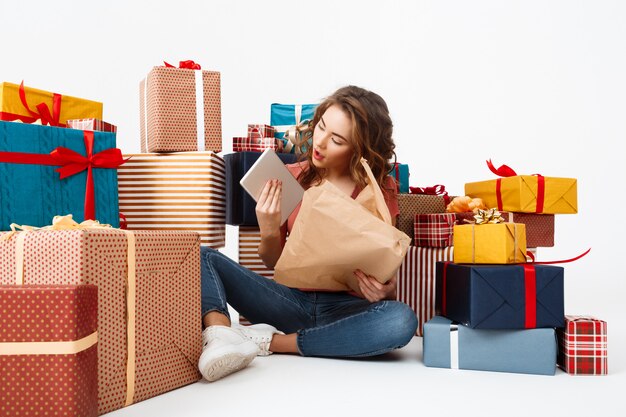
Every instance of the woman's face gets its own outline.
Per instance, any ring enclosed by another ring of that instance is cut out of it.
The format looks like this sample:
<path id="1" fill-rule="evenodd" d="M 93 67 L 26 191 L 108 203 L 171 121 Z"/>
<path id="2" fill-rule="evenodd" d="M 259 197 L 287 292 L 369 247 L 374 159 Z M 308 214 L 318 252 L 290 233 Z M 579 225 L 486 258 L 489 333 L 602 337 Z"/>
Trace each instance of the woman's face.
<path id="1" fill-rule="evenodd" d="M 328 174 L 332 176 L 345 174 L 349 169 L 349 165 L 353 152 L 353 147 L 351 141 L 351 135 L 352 131 L 350 117 L 339 107 L 333 104 L 325 111 L 317 125 L 315 126 L 313 136 L 313 147 L 312 162 L 317 168 L 326 169 Z"/>

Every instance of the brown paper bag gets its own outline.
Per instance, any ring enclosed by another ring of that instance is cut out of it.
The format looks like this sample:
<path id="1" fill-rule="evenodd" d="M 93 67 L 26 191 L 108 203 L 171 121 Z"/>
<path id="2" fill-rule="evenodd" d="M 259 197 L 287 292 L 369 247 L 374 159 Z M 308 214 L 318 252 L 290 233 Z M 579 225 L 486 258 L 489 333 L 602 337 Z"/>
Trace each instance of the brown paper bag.
<path id="1" fill-rule="evenodd" d="M 359 269 L 385 283 L 394 276 L 402 262 L 410 244 L 410 238 L 404 233 L 392 226 L 391 217 L 380 188 L 377 183 L 367 162 L 363 158 L 361 161 L 370 182 L 355 200 L 326 180 L 320 186 L 311 187 L 305 192 L 300 210 L 282 253 L 275 267 L 275 281 L 290 287 L 312 289 L 343 290 L 358 289 L 357 280 L 353 273 L 354 269 Z"/>

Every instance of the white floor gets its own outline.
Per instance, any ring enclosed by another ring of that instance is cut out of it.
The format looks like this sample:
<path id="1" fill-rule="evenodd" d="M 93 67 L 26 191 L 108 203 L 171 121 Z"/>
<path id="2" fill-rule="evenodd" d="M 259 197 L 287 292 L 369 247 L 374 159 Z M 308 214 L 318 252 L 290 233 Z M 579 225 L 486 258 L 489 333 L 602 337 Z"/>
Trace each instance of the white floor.
<path id="1" fill-rule="evenodd" d="M 621 313 L 605 318 L 609 324 L 609 375 L 601 377 L 580 376 L 574 377 L 557 370 L 556 377 L 428 368 L 422 364 L 422 338 L 415 337 L 405 348 L 378 358 L 363 360 L 344 360 L 309 358 L 285 355 L 256 358 L 248 368 L 214 383 L 202 381 L 108 414 L 107 417 L 216 416 L 317 416 L 395 416 L 420 414 L 488 417 L 493 416 L 624 416 L 625 378 L 623 352 L 626 347 L 624 327 L 619 320 Z"/>

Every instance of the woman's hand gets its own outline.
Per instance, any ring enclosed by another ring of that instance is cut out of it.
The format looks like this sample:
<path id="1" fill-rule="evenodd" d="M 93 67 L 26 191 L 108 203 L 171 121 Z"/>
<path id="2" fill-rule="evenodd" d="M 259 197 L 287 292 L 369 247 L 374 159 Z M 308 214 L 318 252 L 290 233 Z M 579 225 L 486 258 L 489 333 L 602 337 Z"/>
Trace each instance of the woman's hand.
<path id="1" fill-rule="evenodd" d="M 375 277 L 366 274 L 362 271 L 357 269 L 353 273 L 357 278 L 358 287 L 362 296 L 372 303 L 387 299 L 391 299 L 392 300 L 396 298 L 397 284 L 397 280 L 395 274 L 386 284 L 381 284 Z"/>
<path id="2" fill-rule="evenodd" d="M 268 181 L 262 191 L 257 203 L 255 210 L 260 230 L 261 236 L 280 236 L 282 185 L 281 181 L 274 179 Z"/>

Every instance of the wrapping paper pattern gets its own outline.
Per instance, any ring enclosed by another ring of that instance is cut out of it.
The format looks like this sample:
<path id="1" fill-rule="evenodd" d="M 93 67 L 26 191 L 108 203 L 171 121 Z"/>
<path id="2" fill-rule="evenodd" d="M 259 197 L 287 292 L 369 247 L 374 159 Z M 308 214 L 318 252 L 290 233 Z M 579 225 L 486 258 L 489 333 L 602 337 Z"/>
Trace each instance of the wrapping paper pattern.
<path id="1" fill-rule="evenodd" d="M 397 273 L 397 300 L 408 304 L 416 313 L 418 320 L 417 336 L 423 336 L 423 325 L 435 315 L 436 287 L 436 263 L 439 262 L 451 261 L 453 256 L 453 248 L 433 248 L 415 247 L 413 246 L 409 248 L 405 258 Z"/>
<path id="2" fill-rule="evenodd" d="M 447 247 L 453 245 L 453 227 L 457 220 L 457 216 L 452 213 L 441 213 L 439 214 L 419 214 L 415 215 L 414 232 L 415 232 L 414 245 L 422 247 Z"/>
<path id="3" fill-rule="evenodd" d="M 565 328 L 556 330 L 559 342 L 558 365 L 566 372 L 573 375 L 608 375 L 607 331 L 607 322 L 588 316 L 579 316 L 565 315 Z"/>
<path id="4" fill-rule="evenodd" d="M 236 152 L 245 152 L 245 151 L 262 152 L 266 149 L 272 149 L 278 152 L 283 152 L 283 142 L 276 139 L 272 137 L 256 138 L 244 137 L 233 137 L 233 151 Z"/>
<path id="5" fill-rule="evenodd" d="M 154 67 L 140 84 L 140 112 L 141 152 L 163 152 L 198 151 L 196 103 L 196 91 L 195 70 L 163 67 Z M 204 101 L 204 150 L 220 152 L 222 148 L 221 103 L 221 80 L 219 72 L 202 70 Z"/>
<path id="6" fill-rule="evenodd" d="M 165 231 L 136 231 L 136 329 L 135 333 L 136 351 L 135 391 L 133 402 L 138 402 L 200 379 L 197 364 L 201 350 L 200 265 L 199 237 L 197 233 Z M 24 283 L 34 285 L 67 284 L 71 285 L 86 284 L 97 285 L 99 296 L 98 319 L 98 415 L 124 407 L 127 393 L 127 350 L 126 291 L 128 275 L 127 264 L 127 235 L 119 230 L 94 230 L 42 231 L 27 233 L 24 244 Z M 0 285 L 11 285 L 15 283 L 16 266 L 15 257 L 15 241 L 14 237 L 0 244 Z"/>
<path id="7" fill-rule="evenodd" d="M 275 129 L 271 126 L 263 124 L 248 124 L 247 137 L 252 139 L 269 138 L 273 138 L 275 134 Z"/>
<path id="8" fill-rule="evenodd" d="M 202 245 L 217 248 L 225 246 L 225 167 L 222 158 L 211 152 L 186 152 L 166 154 L 130 154 L 124 156 L 131 158 L 118 171 L 120 212 L 125 216 L 128 230 L 181 230 L 195 231 L 200 234 Z"/>
<path id="9" fill-rule="evenodd" d="M 92 118 L 87 118 L 85 119 L 75 119 L 67 120 L 67 127 L 69 128 L 81 130 L 88 130 L 108 132 L 117 133 L 117 128 L 116 126 L 101 120 Z"/>
<path id="10" fill-rule="evenodd" d="M 551 214 L 517 213 L 503 212 L 502 215 L 505 220 L 512 223 L 516 223 L 525 224 L 526 228 L 526 233 L 527 247 L 533 248 L 540 247 L 554 247 L 555 221 L 555 216 Z"/>
<path id="11" fill-rule="evenodd" d="M 397 219 L 396 227 L 405 233 L 413 240 L 415 231 L 415 214 L 445 213 L 445 205 L 443 197 L 431 195 L 407 194 L 397 194 L 400 213 Z"/>
<path id="12" fill-rule="evenodd" d="M 239 229 L 239 243 L 238 247 L 239 261 L 240 264 L 250 270 L 258 274 L 271 279 L 274 275 L 274 271 L 266 267 L 258 254 L 258 250 L 261 240 L 260 232 L 258 227 L 240 226 Z"/>
<path id="13" fill-rule="evenodd" d="M 97 331 L 98 291 L 94 285 L 73 286 L 0 286 L 0 311 L 5 319 L 9 317 L 0 328 L 0 415 L 16 417 L 39 416 L 47 415 L 84 417 L 97 416 L 98 387 L 97 382 L 98 350 L 97 343 L 75 354 L 25 354 L 1 355 L 3 343 L 77 341 Z"/>

